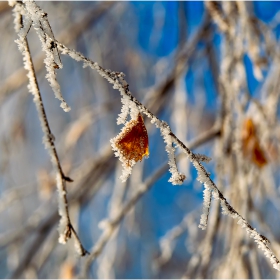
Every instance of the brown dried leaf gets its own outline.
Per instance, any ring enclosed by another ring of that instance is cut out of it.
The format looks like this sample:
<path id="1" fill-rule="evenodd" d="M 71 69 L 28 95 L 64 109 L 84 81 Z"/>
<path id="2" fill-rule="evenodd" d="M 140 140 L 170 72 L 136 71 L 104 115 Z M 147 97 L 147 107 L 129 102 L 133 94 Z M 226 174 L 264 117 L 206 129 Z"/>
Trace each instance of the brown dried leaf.
<path id="1" fill-rule="evenodd" d="M 120 134 L 114 139 L 115 147 L 125 161 L 127 166 L 131 166 L 132 161 L 136 162 L 143 159 L 143 157 L 149 155 L 148 142 L 148 136 L 146 128 L 141 114 L 139 112 L 137 120 L 132 120 L 128 122 L 122 130 Z"/>

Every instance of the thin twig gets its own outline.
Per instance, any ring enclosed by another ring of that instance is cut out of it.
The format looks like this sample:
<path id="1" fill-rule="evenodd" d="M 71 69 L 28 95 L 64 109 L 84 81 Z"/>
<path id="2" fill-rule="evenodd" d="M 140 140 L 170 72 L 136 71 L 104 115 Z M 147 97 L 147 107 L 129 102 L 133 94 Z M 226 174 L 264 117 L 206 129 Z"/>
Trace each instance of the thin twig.
<path id="1" fill-rule="evenodd" d="M 78 246 L 80 255 L 83 256 L 86 254 L 86 250 L 83 247 L 71 223 L 68 207 L 66 188 L 66 181 L 73 181 L 64 175 L 57 152 L 55 146 L 54 141 L 54 137 L 51 132 L 44 107 L 35 72 L 34 67 L 29 48 L 28 42 L 26 37 L 24 38 L 20 37 L 20 38 L 17 42 L 22 52 L 25 69 L 28 71 L 29 86 L 28 87 L 30 91 L 33 95 L 33 100 L 35 104 L 41 124 L 42 129 L 44 134 L 44 142 L 45 146 L 49 153 L 53 167 L 56 172 L 57 185 L 59 196 L 59 213 L 61 217 L 60 224 L 60 242 L 65 243 L 71 236 L 73 232 L 76 242 L 80 245 Z M 18 3 L 15 4 L 14 13 L 21 17 L 22 8 L 22 4 Z"/>

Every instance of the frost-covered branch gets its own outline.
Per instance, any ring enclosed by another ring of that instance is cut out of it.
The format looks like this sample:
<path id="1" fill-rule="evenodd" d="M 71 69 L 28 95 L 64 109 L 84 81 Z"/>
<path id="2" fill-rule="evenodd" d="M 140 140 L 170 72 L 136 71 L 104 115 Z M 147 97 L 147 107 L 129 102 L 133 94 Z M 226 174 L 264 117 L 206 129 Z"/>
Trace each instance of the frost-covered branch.
<path id="1" fill-rule="evenodd" d="M 95 259 L 102 253 L 103 249 L 107 243 L 110 239 L 115 230 L 123 219 L 141 198 L 154 184 L 158 178 L 164 174 L 168 169 L 168 163 L 165 163 L 160 167 L 149 177 L 145 181 L 141 186 L 133 195 L 124 205 L 113 218 L 110 218 L 101 222 L 100 226 L 103 230 L 103 232 L 91 251 L 90 256 L 86 260 L 81 272 L 81 276 L 86 278 L 87 272 L 90 266 Z M 215 137 L 219 135 L 220 130 L 217 126 L 213 128 L 194 139 L 189 143 L 189 148 L 195 148 L 209 141 Z M 182 153 L 178 155 L 177 159 L 181 159 L 184 154 Z"/>
<path id="2" fill-rule="evenodd" d="M 50 25 L 48 21 L 47 14 L 40 9 L 37 4 L 33 1 L 24 1 L 24 7 L 23 14 L 24 16 L 23 27 L 20 31 L 19 35 L 23 38 L 25 38 L 32 24 L 38 35 L 42 44 L 42 49 L 45 51 L 46 57 L 44 61 L 47 72 L 46 78 L 49 82 L 51 87 L 54 91 L 55 97 L 61 101 L 61 108 L 66 112 L 70 111 L 71 108 L 69 107 L 62 96 L 59 84 L 56 77 L 56 69 L 61 69 L 62 65 L 58 51 L 56 46 L 54 42 L 54 36 Z"/>
<path id="3" fill-rule="evenodd" d="M 170 131 L 167 134 L 177 146 L 181 148 L 195 167 L 198 173 L 198 179 L 208 190 L 206 193 L 205 212 L 203 217 L 201 226 L 206 227 L 210 199 L 209 192 L 211 192 L 213 198 L 219 200 L 224 214 L 228 215 L 233 218 L 238 220 L 238 224 L 243 228 L 244 228 L 251 238 L 257 243 L 259 248 L 263 250 L 265 256 L 269 258 L 275 269 L 280 270 L 279 261 L 269 247 L 268 248 L 267 240 L 264 236 L 259 234 L 227 201 L 210 177 L 210 175 L 199 160 L 200 156 L 196 156 L 185 144 L 181 142 L 171 130 L 167 123 L 159 119 L 154 115 L 140 102 L 135 97 L 134 98 L 129 90 L 128 84 L 124 79 L 124 74 L 122 73 L 105 69 L 76 51 L 70 49 L 58 42 L 56 42 L 59 49 L 63 54 L 68 55 L 77 61 L 81 61 L 84 63 L 84 67 L 89 67 L 95 70 L 104 78 L 113 85 L 113 88 L 119 90 L 122 97 L 126 97 L 135 104 L 140 112 L 144 114 L 161 130 Z"/>
<path id="4" fill-rule="evenodd" d="M 160 128 L 162 137 L 163 137 L 164 141 L 166 144 L 166 151 L 168 155 L 169 159 L 169 161 L 168 163 L 170 168 L 169 170 L 172 175 L 172 177 L 168 180 L 174 185 L 181 185 L 185 179 L 185 175 L 179 172 L 177 168 L 175 157 L 175 148 L 173 147 L 173 143 L 172 138 L 170 135 L 170 131 L 171 133 L 169 126 L 165 127 L 162 127 Z"/>
<path id="5" fill-rule="evenodd" d="M 78 39 L 86 30 L 91 24 L 95 22 L 108 10 L 116 3 L 114 2 L 100 2 L 95 8 L 91 9 L 81 16 L 80 20 L 72 23 L 70 26 L 66 26 L 56 37 L 58 41 L 61 41 L 67 44 L 73 43 L 73 41 Z M 16 91 L 17 89 L 21 87 L 27 82 L 27 78 L 25 75 L 25 69 L 23 68 L 19 68 L 4 80 L 0 85 L 0 104 L 2 104 L 7 98 L 11 96 L 11 93 Z M 38 74 L 40 73 L 43 68 L 44 64 L 44 58 L 45 54 L 43 52 L 39 52 L 33 59 L 35 68 Z"/>
<path id="6" fill-rule="evenodd" d="M 59 230 L 60 235 L 59 240 L 61 243 L 65 243 L 70 238 L 72 233 L 74 235 L 78 250 L 80 255 L 85 255 L 86 253 L 72 225 L 70 220 L 67 200 L 66 185 L 66 181 L 72 182 L 72 180 L 64 175 L 54 143 L 54 137 L 51 131 L 47 118 L 38 84 L 31 56 L 27 39 L 24 33 L 20 32 L 20 27 L 22 20 L 22 14 L 24 14 L 24 6 L 20 3 L 9 3 L 14 6 L 15 24 L 15 28 L 18 33 L 19 37 L 16 42 L 23 56 L 24 67 L 28 72 L 27 74 L 29 82 L 28 88 L 33 96 L 33 100 L 37 110 L 40 122 L 44 135 L 43 142 L 50 156 L 52 164 L 56 174 L 56 180 L 58 192 L 58 203 L 59 213 L 61 217 L 60 221 Z"/>

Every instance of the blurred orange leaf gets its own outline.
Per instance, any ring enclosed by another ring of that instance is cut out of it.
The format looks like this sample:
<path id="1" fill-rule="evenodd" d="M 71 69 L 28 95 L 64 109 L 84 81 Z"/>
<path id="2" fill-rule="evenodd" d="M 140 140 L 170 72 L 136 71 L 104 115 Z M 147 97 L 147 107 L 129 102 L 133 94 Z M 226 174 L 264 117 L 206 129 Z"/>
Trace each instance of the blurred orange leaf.
<path id="1" fill-rule="evenodd" d="M 244 156 L 248 158 L 253 163 L 260 168 L 261 168 L 267 164 L 267 160 L 264 151 L 260 145 L 258 135 L 257 137 L 257 132 L 256 127 L 252 119 L 249 118 L 244 121 L 242 129 L 242 147 Z"/>
<path id="2" fill-rule="evenodd" d="M 74 269 L 75 271 L 74 267 L 74 264 L 71 262 L 67 261 L 63 263 L 60 269 L 60 278 L 63 279 L 73 279 L 75 278 Z"/>

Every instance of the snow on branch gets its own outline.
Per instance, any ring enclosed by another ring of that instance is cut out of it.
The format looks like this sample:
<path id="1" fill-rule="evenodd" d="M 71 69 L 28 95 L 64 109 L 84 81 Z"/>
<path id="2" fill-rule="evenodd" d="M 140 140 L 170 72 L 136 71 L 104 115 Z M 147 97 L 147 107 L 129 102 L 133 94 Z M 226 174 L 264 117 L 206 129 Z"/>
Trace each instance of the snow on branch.
<path id="1" fill-rule="evenodd" d="M 25 11 L 23 5 L 19 2 L 10 2 L 10 5 L 15 7 L 13 11 L 15 18 L 15 28 L 18 33 L 19 37 L 16 42 L 23 57 L 24 67 L 27 71 L 27 76 L 29 81 L 28 88 L 33 96 L 33 100 L 37 110 L 40 122 L 44 135 L 43 142 L 50 156 L 53 167 L 56 174 L 56 181 L 58 193 L 58 210 L 61 217 L 59 227 L 59 243 L 65 243 L 70 238 L 73 233 L 77 250 L 80 255 L 85 255 L 86 251 L 83 247 L 76 232 L 73 227 L 69 215 L 66 191 L 66 181 L 72 182 L 72 180 L 64 175 L 54 143 L 54 137 L 51 131 L 47 118 L 40 92 L 28 43 L 27 38 L 22 36 L 20 25 L 22 18 L 21 18 Z"/>
<path id="2" fill-rule="evenodd" d="M 203 214 L 201 216 L 200 223 L 199 227 L 203 230 L 205 230 L 207 227 L 209 214 L 210 210 L 211 202 L 211 191 L 207 184 L 204 184 L 205 190 L 204 188 L 203 195 L 204 200 L 203 205 Z"/>
<path id="3" fill-rule="evenodd" d="M 251 226 L 227 201 L 210 177 L 210 175 L 201 163 L 202 155 L 197 155 L 184 145 L 170 129 L 165 122 L 160 120 L 154 115 L 141 103 L 134 97 L 132 96 L 127 83 L 124 79 L 124 74 L 120 72 L 117 72 L 105 69 L 76 51 L 68 48 L 64 45 L 56 41 L 57 45 L 62 54 L 68 55 L 77 61 L 81 61 L 84 63 L 84 67 L 89 67 L 95 70 L 104 78 L 113 85 L 113 88 L 119 90 L 121 96 L 133 102 L 137 107 L 139 111 L 151 119 L 151 122 L 155 124 L 157 128 L 164 132 L 164 136 L 168 146 L 169 154 L 175 152 L 170 147 L 172 142 L 182 149 L 197 170 L 198 174 L 198 180 L 203 183 L 206 191 L 204 193 L 204 212 L 202 216 L 200 225 L 203 229 L 205 226 L 206 228 L 211 199 L 211 193 L 213 198 L 219 200 L 224 214 L 238 220 L 238 224 L 248 232 L 250 237 L 257 243 L 259 248 L 263 251 L 265 256 L 268 257 L 274 268 L 280 271 L 280 266 L 279 261 L 277 258 L 268 246 L 267 238 L 260 234 L 254 229 Z M 123 115 L 127 114 L 127 107 L 124 111 Z M 206 156 L 204 159 L 208 159 Z M 171 165 L 173 166 L 174 161 Z"/>
<path id="4" fill-rule="evenodd" d="M 19 33 L 20 38 L 25 38 L 30 27 L 31 23 L 36 31 L 40 39 L 42 45 L 42 49 L 46 52 L 46 57 L 44 61 L 47 72 L 46 77 L 55 95 L 55 97 L 61 101 L 60 107 L 66 112 L 70 111 L 71 109 L 63 98 L 59 84 L 56 77 L 56 69 L 61 69 L 63 66 L 60 59 L 56 44 L 54 41 L 54 36 L 47 17 L 47 13 L 41 10 L 34 1 L 24 1 L 24 6 L 25 10 L 24 17 L 25 15 L 24 25 L 22 29 Z"/>
<path id="5" fill-rule="evenodd" d="M 173 143 L 172 138 L 170 135 L 171 131 L 169 126 L 165 123 L 163 124 L 165 125 L 160 127 L 161 134 L 166 144 L 166 151 L 168 155 L 169 159 L 168 163 L 170 167 L 169 170 L 172 175 L 168 182 L 170 182 L 174 185 L 181 185 L 185 179 L 186 178 L 184 174 L 183 174 L 178 171 L 175 159 L 175 148 L 173 147 Z"/>

